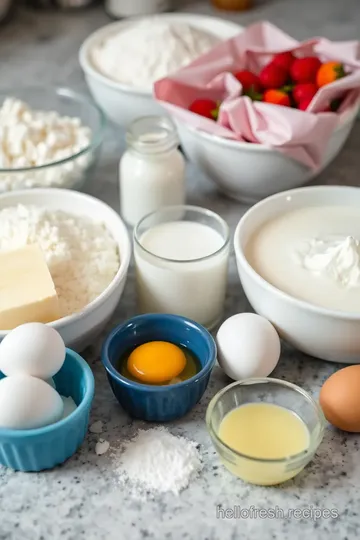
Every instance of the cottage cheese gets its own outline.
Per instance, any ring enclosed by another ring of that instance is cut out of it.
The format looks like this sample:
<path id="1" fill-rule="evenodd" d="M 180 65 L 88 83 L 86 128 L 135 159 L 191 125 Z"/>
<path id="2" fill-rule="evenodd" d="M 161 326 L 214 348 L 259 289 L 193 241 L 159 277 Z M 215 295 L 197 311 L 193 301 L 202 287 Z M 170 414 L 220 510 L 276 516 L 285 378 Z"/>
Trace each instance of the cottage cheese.
<path id="1" fill-rule="evenodd" d="M 160 20 L 155 17 L 136 23 L 117 33 L 111 34 L 95 46 L 91 54 L 93 64 L 102 74 L 118 82 L 151 91 L 153 83 L 188 64 L 209 50 L 219 42 L 219 38 L 200 29 L 191 26 L 185 23 L 171 23 Z"/>
<path id="2" fill-rule="evenodd" d="M 82 151 L 90 145 L 92 137 L 90 128 L 81 124 L 81 119 L 61 116 L 56 111 L 39 111 L 31 109 L 27 104 L 17 99 L 9 97 L 3 103 L 0 109 L 0 169 L 20 169 L 38 167 L 66 159 Z M 90 164 L 91 156 L 86 154 L 66 163 L 39 170 L 4 172 L 0 174 L 0 191 L 4 191 L 39 186 L 71 186 L 78 177 L 82 175 Z"/>
<path id="3" fill-rule="evenodd" d="M 0 252 L 16 249 L 29 244 L 37 243 L 43 251 L 47 263 L 59 297 L 60 311 L 62 317 L 79 311 L 96 298 L 106 289 L 116 275 L 120 264 L 118 251 L 116 242 L 102 223 L 96 222 L 84 216 L 77 216 L 61 211 L 51 211 L 41 207 L 19 205 L 15 207 L 9 207 L 0 211 Z"/>

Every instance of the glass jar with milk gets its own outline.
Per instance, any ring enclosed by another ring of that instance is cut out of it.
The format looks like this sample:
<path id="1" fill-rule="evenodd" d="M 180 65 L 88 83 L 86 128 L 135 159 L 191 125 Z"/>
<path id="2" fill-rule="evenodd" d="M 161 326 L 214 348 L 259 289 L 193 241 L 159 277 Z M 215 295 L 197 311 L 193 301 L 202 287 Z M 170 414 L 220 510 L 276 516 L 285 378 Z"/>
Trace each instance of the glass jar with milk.
<path id="1" fill-rule="evenodd" d="M 222 218 L 209 210 L 199 207 L 182 205 L 165 208 L 147 216 L 139 222 L 134 231 L 134 249 L 139 310 L 143 313 L 172 313 L 190 318 L 209 328 L 213 328 L 220 321 L 223 312 L 227 280 L 229 252 L 229 228 Z"/>
<path id="2" fill-rule="evenodd" d="M 185 200 L 185 161 L 178 148 L 179 143 L 176 129 L 169 118 L 158 116 L 148 116 L 136 120 L 130 125 L 126 136 L 128 148 L 120 161 L 119 172 L 120 194 L 120 213 L 128 225 L 135 226 L 145 215 L 167 206 L 184 204 Z"/>

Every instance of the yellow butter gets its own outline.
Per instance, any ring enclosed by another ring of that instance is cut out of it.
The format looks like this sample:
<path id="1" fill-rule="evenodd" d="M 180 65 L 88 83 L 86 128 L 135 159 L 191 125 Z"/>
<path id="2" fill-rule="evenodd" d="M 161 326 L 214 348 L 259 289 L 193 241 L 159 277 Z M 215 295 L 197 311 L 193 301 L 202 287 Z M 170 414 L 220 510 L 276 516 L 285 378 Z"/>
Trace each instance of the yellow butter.
<path id="1" fill-rule="evenodd" d="M 20 249 L 0 254 L 0 330 L 9 330 L 28 322 L 41 322 L 45 323 L 55 320 L 60 317 L 58 296 L 49 270 L 40 247 L 35 244 Z"/>

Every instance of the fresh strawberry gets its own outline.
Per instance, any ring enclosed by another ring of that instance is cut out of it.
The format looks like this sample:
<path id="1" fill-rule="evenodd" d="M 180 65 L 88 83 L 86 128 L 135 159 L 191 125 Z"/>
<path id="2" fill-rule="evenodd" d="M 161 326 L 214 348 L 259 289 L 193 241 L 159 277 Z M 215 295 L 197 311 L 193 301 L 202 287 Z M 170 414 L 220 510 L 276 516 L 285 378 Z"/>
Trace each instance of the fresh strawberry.
<path id="1" fill-rule="evenodd" d="M 311 96 L 306 98 L 304 98 L 298 105 L 298 109 L 304 111 L 306 111 L 308 108 L 312 100 Z"/>
<path id="2" fill-rule="evenodd" d="M 236 78 L 242 85 L 244 93 L 246 94 L 250 92 L 260 93 L 262 88 L 259 77 L 253 73 L 247 70 L 243 70 L 233 74 Z"/>
<path id="3" fill-rule="evenodd" d="M 289 97 L 286 92 L 280 89 L 269 89 L 264 93 L 263 100 L 264 102 L 289 107 L 291 106 L 291 102 Z"/>
<path id="4" fill-rule="evenodd" d="M 272 61 L 271 63 L 285 70 L 289 73 L 291 67 L 295 59 L 295 58 L 291 52 L 282 52 L 284 53 L 279 53 L 274 56 Z"/>
<path id="5" fill-rule="evenodd" d="M 318 90 L 316 84 L 312 83 L 301 83 L 296 85 L 295 85 L 294 89 L 293 87 L 292 95 L 295 102 L 297 104 L 301 103 L 303 101 L 310 99 L 310 100 L 314 97 Z"/>
<path id="6" fill-rule="evenodd" d="M 331 83 L 340 78 L 344 77 L 346 74 L 343 63 L 333 61 L 322 64 L 317 73 L 316 81 L 319 88 Z"/>
<path id="7" fill-rule="evenodd" d="M 212 100 L 208 99 L 197 99 L 190 105 L 189 110 L 192 112 L 199 115 L 213 120 L 217 120 L 218 116 L 219 108 L 219 104 Z"/>
<path id="8" fill-rule="evenodd" d="M 261 84 L 264 88 L 271 89 L 277 89 L 281 87 L 285 84 L 288 77 L 286 70 L 272 63 L 271 63 L 264 67 L 259 76 Z"/>
<path id="9" fill-rule="evenodd" d="M 292 65 L 290 71 L 291 77 L 295 83 L 315 83 L 316 79 L 317 73 L 322 64 L 318 58 L 314 57 L 303 57 L 295 60 Z"/>

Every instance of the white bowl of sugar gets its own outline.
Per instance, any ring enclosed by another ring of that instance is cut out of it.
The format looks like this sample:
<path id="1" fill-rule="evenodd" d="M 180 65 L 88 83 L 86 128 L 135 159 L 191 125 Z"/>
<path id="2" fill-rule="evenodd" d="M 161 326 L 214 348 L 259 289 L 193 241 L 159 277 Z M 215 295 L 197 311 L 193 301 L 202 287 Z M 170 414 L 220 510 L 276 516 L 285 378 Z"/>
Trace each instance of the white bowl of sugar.
<path id="1" fill-rule="evenodd" d="M 60 318 L 48 324 L 56 329 L 61 335 L 67 347 L 80 351 L 92 342 L 101 331 L 114 312 L 119 302 L 125 285 L 131 254 L 131 245 L 126 227 L 118 214 L 103 202 L 83 193 L 67 190 L 47 188 L 13 192 L 0 195 L 0 253 L 8 250 L 20 248 L 27 244 L 37 243 L 43 252 L 59 297 Z M 6 336 L 8 330 L 0 330 L 0 341 Z"/>
<path id="2" fill-rule="evenodd" d="M 127 125 L 137 117 L 164 114 L 164 109 L 153 99 L 152 86 L 155 81 L 170 74 L 206 52 L 219 41 L 229 39 L 242 31 L 242 27 L 234 23 L 218 18 L 192 14 L 181 13 L 161 14 L 154 17 L 144 17 L 115 22 L 99 29 L 89 36 L 82 45 L 79 52 L 79 60 L 90 90 L 96 102 L 112 121 L 119 125 Z"/>

